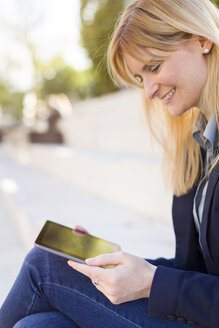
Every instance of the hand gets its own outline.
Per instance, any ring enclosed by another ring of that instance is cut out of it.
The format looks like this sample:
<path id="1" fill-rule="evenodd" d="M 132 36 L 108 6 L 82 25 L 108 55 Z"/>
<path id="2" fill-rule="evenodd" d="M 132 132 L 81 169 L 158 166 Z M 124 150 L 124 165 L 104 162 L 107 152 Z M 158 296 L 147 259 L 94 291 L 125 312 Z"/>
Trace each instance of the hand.
<path id="1" fill-rule="evenodd" d="M 100 291 L 114 304 L 118 304 L 136 299 L 149 297 L 152 283 L 156 267 L 142 258 L 122 252 L 115 252 L 117 253 L 104 254 L 91 259 L 88 259 L 84 262 L 87 264 L 82 264 L 69 260 L 68 263 L 71 267 L 89 277 L 99 291 Z M 113 268 L 101 268 L 107 265 L 113 265 Z M 97 282 L 97 285 L 94 283 Z"/>

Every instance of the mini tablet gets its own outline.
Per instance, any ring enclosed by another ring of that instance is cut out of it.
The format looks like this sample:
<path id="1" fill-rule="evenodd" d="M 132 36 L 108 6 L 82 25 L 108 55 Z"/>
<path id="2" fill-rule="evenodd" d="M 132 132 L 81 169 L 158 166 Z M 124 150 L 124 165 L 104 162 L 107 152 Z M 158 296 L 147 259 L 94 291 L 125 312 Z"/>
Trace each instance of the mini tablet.
<path id="1" fill-rule="evenodd" d="M 97 256 L 101 254 L 115 252 L 121 249 L 119 245 L 113 243 L 96 237 L 89 234 L 79 234 L 73 229 L 51 221 L 46 221 L 36 240 L 34 245 L 39 248 L 44 250 L 77 262 L 84 263 L 85 259 Z"/>

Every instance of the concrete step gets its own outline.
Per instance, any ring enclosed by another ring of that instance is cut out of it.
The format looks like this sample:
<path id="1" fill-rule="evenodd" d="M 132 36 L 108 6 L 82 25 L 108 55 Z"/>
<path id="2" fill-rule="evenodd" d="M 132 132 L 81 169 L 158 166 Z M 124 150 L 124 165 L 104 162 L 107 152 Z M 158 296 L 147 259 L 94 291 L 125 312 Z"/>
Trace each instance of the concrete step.
<path id="1" fill-rule="evenodd" d="M 70 183 L 79 188 L 95 196 L 118 206 L 122 207 L 140 214 L 150 219 L 171 222 L 171 210 L 172 196 L 170 192 L 164 188 L 161 172 L 161 161 L 160 157 L 149 154 L 131 154 L 85 149 L 81 149 L 64 146 L 50 145 L 28 145 L 25 147 L 9 149 L 12 156 L 22 165 L 26 165 L 41 171 L 51 176 L 58 178 L 65 183 Z"/>

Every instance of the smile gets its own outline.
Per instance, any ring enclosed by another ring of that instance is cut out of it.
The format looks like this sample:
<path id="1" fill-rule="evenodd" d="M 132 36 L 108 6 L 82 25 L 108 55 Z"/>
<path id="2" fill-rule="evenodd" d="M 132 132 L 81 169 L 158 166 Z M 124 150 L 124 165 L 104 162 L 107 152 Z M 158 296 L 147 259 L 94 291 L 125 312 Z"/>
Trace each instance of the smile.
<path id="1" fill-rule="evenodd" d="M 167 103 L 169 99 L 170 99 L 175 92 L 176 90 L 175 86 L 169 93 L 162 98 L 161 99 L 166 103 Z"/>

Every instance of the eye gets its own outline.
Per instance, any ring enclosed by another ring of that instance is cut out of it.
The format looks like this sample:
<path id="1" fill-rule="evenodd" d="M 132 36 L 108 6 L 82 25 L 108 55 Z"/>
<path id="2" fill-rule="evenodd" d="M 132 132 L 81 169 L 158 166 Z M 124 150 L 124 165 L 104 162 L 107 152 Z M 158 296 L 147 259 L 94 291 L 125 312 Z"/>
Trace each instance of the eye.
<path id="1" fill-rule="evenodd" d="M 136 75 L 134 76 L 136 80 L 140 83 L 144 82 L 143 81 L 143 79 L 140 75 Z"/>
<path id="2" fill-rule="evenodd" d="M 150 69 L 152 73 L 157 73 L 159 71 L 161 64 L 159 64 L 157 65 L 150 68 Z"/>

